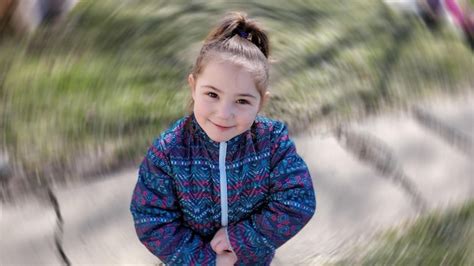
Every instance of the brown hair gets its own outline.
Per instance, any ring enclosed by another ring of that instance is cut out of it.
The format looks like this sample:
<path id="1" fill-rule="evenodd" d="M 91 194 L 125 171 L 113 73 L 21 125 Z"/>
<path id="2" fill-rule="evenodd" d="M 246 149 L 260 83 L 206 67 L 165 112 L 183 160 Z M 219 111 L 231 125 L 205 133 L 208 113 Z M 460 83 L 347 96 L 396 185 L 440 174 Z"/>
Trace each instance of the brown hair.
<path id="1" fill-rule="evenodd" d="M 258 25 L 254 20 L 248 19 L 246 13 L 234 12 L 226 15 L 220 24 L 210 32 L 204 42 L 192 71 L 193 76 L 197 78 L 207 63 L 212 59 L 218 58 L 222 60 L 234 63 L 243 67 L 251 73 L 255 79 L 257 89 L 263 98 L 267 89 L 269 72 L 269 43 L 267 35 Z"/>

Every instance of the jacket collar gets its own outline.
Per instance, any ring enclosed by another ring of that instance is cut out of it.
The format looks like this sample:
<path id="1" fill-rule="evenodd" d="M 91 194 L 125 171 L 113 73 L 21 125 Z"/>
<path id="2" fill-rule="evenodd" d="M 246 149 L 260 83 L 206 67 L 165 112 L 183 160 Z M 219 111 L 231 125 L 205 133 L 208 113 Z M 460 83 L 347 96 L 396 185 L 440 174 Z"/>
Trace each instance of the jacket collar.
<path id="1" fill-rule="evenodd" d="M 209 137 L 202 128 L 197 121 L 195 117 L 194 112 L 191 116 L 192 133 L 200 140 L 202 141 L 207 149 L 219 151 L 219 142 L 217 142 L 209 138 Z M 248 130 L 234 137 L 227 141 L 226 140 L 228 148 L 228 149 L 237 145 L 234 144 L 236 144 L 246 137 L 245 136 L 245 135 L 250 134 L 250 130 Z"/>

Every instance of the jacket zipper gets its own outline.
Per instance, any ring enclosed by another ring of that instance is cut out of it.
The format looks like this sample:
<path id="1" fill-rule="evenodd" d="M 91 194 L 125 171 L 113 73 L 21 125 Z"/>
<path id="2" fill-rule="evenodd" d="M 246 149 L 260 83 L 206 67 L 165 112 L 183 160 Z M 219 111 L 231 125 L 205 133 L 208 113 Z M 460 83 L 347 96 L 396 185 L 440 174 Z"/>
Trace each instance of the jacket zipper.
<path id="1" fill-rule="evenodd" d="M 219 145 L 219 160 L 220 182 L 220 188 L 221 210 L 221 225 L 225 228 L 228 224 L 228 206 L 227 183 L 226 170 L 225 163 L 226 153 L 227 143 L 222 141 Z"/>

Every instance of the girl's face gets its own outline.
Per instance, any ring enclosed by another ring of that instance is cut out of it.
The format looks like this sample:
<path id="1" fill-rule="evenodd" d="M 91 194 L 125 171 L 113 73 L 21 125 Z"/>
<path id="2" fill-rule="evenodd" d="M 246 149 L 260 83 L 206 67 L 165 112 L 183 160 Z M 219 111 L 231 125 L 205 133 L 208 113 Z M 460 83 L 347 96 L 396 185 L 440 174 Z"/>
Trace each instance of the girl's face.
<path id="1" fill-rule="evenodd" d="M 251 74 L 239 66 L 229 62 L 214 60 L 210 60 L 198 77 L 195 77 L 191 74 L 188 79 L 192 92 L 192 97 L 194 101 L 193 111 L 198 123 L 212 140 L 219 142 L 225 142 L 249 129 L 255 120 L 256 116 L 262 105 L 263 100 L 256 88 L 254 80 Z"/>

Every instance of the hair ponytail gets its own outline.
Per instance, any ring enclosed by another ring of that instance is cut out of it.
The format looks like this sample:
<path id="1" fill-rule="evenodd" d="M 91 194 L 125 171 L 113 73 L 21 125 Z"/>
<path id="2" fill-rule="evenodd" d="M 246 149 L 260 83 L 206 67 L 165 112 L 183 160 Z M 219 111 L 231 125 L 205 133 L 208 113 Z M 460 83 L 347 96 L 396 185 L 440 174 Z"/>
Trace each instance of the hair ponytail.
<path id="1" fill-rule="evenodd" d="M 259 49 L 268 60 L 269 53 L 269 44 L 267 35 L 254 20 L 248 19 L 246 13 L 234 12 L 229 14 L 222 20 L 221 24 L 211 31 L 205 40 L 205 44 L 214 42 L 219 41 L 224 41 L 233 37 L 236 35 L 249 41 L 259 48 Z"/>

